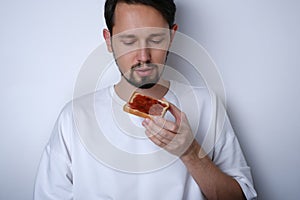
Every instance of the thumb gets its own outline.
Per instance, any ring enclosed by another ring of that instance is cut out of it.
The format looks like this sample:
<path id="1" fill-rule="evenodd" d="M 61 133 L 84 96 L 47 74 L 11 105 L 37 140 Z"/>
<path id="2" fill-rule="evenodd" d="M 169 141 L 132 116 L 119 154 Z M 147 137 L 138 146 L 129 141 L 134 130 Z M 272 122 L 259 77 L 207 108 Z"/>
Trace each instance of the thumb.
<path id="1" fill-rule="evenodd" d="M 169 106 L 169 110 L 175 118 L 177 124 L 180 124 L 182 116 L 182 113 L 180 109 L 173 104 L 171 103 L 169 103 L 170 107 Z"/>

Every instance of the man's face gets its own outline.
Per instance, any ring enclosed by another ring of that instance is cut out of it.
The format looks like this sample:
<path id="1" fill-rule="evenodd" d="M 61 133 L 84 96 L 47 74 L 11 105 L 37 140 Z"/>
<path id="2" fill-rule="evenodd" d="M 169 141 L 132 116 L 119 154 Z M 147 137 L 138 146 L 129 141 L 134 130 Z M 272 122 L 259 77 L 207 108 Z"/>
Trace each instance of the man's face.
<path id="1" fill-rule="evenodd" d="M 115 10 L 114 22 L 112 40 L 110 41 L 106 40 L 108 43 L 108 48 L 113 52 L 117 64 L 122 75 L 128 82 L 136 87 L 143 88 L 149 88 L 156 84 L 160 78 L 163 70 L 167 55 L 168 50 L 173 32 L 170 31 L 168 24 L 159 12 L 150 6 L 140 5 L 130 5 L 123 3 L 118 3 Z"/>

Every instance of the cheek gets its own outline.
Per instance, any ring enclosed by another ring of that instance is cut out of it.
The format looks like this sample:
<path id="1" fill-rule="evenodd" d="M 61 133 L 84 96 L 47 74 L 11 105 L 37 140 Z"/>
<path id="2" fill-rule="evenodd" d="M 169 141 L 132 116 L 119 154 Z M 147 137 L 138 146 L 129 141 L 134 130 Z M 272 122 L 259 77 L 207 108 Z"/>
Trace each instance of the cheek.
<path id="1" fill-rule="evenodd" d="M 152 57 L 152 62 L 154 63 L 161 64 L 165 64 L 167 53 L 167 51 L 163 50 L 153 50 L 152 52 L 151 59 Z"/>
<path id="2" fill-rule="evenodd" d="M 124 73 L 128 72 L 131 68 L 131 66 L 135 63 L 132 63 L 132 59 L 130 55 L 122 55 L 124 56 L 116 57 L 115 57 L 117 64 L 122 73 Z"/>

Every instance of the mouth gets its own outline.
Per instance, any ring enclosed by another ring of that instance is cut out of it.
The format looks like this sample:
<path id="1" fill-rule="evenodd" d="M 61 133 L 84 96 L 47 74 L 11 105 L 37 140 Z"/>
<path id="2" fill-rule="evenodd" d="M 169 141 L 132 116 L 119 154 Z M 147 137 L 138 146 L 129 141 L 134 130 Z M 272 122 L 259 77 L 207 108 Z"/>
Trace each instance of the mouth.
<path id="1" fill-rule="evenodd" d="M 133 65 L 130 70 L 130 72 L 127 77 L 123 75 L 123 76 L 129 83 L 138 88 L 144 89 L 148 89 L 152 87 L 159 81 L 160 77 L 158 69 L 158 65 L 151 63 L 138 63 L 140 64 Z"/>
<path id="2" fill-rule="evenodd" d="M 144 77 L 149 76 L 153 73 L 154 68 L 152 67 L 144 67 L 146 68 L 142 67 L 144 68 L 139 68 L 134 70 L 136 74 L 140 76 L 140 77 Z"/>
<path id="3" fill-rule="evenodd" d="M 138 76 L 142 77 L 151 76 L 149 75 L 153 74 L 153 72 L 156 67 L 155 65 L 151 64 L 142 64 L 144 65 L 139 65 L 132 68 L 132 69 Z"/>

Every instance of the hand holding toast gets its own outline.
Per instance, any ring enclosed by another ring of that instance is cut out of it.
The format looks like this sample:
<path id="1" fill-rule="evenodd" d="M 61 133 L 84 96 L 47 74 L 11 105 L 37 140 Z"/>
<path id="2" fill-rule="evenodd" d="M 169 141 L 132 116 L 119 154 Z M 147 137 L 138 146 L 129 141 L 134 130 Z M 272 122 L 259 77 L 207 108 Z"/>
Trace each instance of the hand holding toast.
<path id="1" fill-rule="evenodd" d="M 169 110 L 175 118 L 175 122 L 169 121 L 161 117 L 154 117 L 151 119 L 147 118 L 143 121 L 143 125 L 146 129 L 146 134 L 152 142 L 168 151 L 170 153 L 182 157 L 189 153 L 192 148 L 194 149 L 197 145 L 197 149 L 201 149 L 197 142 L 194 141 L 194 136 L 191 129 L 186 116 L 185 113 L 181 112 L 176 106 L 170 103 Z"/>

